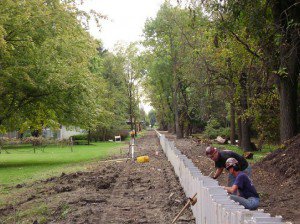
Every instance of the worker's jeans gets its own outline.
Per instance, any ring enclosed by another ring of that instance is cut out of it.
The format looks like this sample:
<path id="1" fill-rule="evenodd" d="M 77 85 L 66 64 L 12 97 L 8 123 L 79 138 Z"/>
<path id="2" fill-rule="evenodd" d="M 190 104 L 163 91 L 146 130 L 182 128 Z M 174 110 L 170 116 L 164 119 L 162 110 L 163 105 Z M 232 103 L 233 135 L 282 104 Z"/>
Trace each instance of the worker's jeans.
<path id="1" fill-rule="evenodd" d="M 245 207 L 246 209 L 253 210 L 257 209 L 257 208 L 259 205 L 259 200 L 260 202 L 259 198 L 253 197 L 249 197 L 248 199 L 235 195 L 230 195 L 230 199 L 231 199 L 237 202 Z"/>
<path id="2" fill-rule="evenodd" d="M 246 169 L 241 172 L 244 172 L 251 180 L 252 176 L 252 169 L 250 165 L 250 163 Z M 234 177 L 235 176 L 229 173 L 228 178 L 228 187 L 231 187 L 233 184 L 236 178 Z"/>

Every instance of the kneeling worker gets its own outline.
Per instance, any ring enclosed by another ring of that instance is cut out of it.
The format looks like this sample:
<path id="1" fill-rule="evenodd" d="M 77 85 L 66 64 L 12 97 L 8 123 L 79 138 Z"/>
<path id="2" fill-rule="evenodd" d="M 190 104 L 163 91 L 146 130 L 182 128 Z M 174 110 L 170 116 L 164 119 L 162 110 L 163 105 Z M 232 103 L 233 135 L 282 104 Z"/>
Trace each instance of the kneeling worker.
<path id="1" fill-rule="evenodd" d="M 251 166 L 250 165 L 245 158 L 238 154 L 232 151 L 228 150 L 226 150 L 220 151 L 215 148 L 211 146 L 210 146 L 206 148 L 206 154 L 209 158 L 215 162 L 215 166 L 217 169 L 213 177 L 213 179 L 217 179 L 222 173 L 224 168 L 226 167 L 225 164 L 227 159 L 230 158 L 234 158 L 238 161 L 240 170 L 244 172 L 251 178 L 252 172 Z M 228 186 L 232 186 L 235 180 L 235 178 L 233 175 L 229 174 L 228 179 Z"/>
<path id="2" fill-rule="evenodd" d="M 239 169 L 238 162 L 235 158 L 228 158 L 226 162 L 226 168 L 229 172 L 230 173 L 236 177 L 236 178 L 232 186 L 233 187 L 224 187 L 224 188 L 227 192 L 231 194 L 230 197 L 233 200 L 244 206 L 246 209 L 253 210 L 257 209 L 259 205 L 259 196 L 252 182 L 246 174 Z M 238 195 L 232 195 L 237 192 L 238 189 Z"/>

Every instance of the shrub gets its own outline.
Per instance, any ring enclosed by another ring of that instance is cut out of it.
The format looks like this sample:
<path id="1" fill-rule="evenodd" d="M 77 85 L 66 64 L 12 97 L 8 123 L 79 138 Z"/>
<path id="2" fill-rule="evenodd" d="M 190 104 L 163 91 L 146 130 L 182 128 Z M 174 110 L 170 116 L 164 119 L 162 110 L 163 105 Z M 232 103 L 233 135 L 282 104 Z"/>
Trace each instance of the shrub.
<path id="1" fill-rule="evenodd" d="M 88 134 L 77 134 L 79 135 L 75 135 L 71 136 L 73 140 L 73 141 L 78 140 L 88 140 Z"/>
<path id="2" fill-rule="evenodd" d="M 22 143 L 31 143 L 33 146 L 46 145 L 55 143 L 55 140 L 51 139 L 47 139 L 43 137 L 26 137 L 28 138 L 23 138 Z"/>
<path id="3" fill-rule="evenodd" d="M 225 127 L 227 128 L 220 128 L 219 131 L 219 135 L 223 137 L 224 138 L 230 139 L 228 138 L 230 138 L 230 127 Z"/>
<path id="4" fill-rule="evenodd" d="M 118 129 L 114 128 L 108 129 L 110 128 L 97 127 L 96 129 L 91 131 L 91 140 L 96 141 L 106 141 L 110 139 L 114 139 L 115 136 L 121 136 L 121 139 L 124 140 L 129 134 L 129 129 L 123 128 Z"/>
<path id="5" fill-rule="evenodd" d="M 88 145 L 88 141 L 86 140 L 76 140 L 72 143 L 75 145 Z"/>
<path id="6" fill-rule="evenodd" d="M 204 134 L 206 138 L 214 139 L 219 135 L 219 131 L 217 130 L 220 128 L 220 124 L 216 119 L 212 119 L 210 120 L 209 120 L 207 124 L 203 133 Z"/>
<path id="7" fill-rule="evenodd" d="M 207 124 L 206 128 L 205 126 L 205 131 L 203 133 L 206 138 L 213 139 L 217 138 L 217 136 L 222 136 L 224 138 L 229 138 L 230 136 L 230 129 L 229 127 L 223 128 L 225 127 L 221 127 L 220 123 L 215 119 L 211 119 Z"/>
<path id="8" fill-rule="evenodd" d="M 124 129 L 122 130 L 121 130 L 115 133 L 117 134 L 115 134 L 116 136 L 120 135 L 122 140 L 123 140 L 127 139 L 125 138 L 129 136 L 129 132 L 131 131 Z"/>

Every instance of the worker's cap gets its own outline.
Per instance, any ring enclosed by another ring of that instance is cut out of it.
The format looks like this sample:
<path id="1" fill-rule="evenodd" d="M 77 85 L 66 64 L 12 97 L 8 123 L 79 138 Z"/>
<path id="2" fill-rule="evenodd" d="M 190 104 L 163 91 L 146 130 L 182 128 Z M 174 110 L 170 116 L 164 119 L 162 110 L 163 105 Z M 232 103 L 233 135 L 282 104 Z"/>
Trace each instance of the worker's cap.
<path id="1" fill-rule="evenodd" d="M 217 149 L 211 146 L 210 146 L 206 148 L 206 155 L 209 156 L 210 156 L 216 153 L 217 151 Z"/>
<path id="2" fill-rule="evenodd" d="M 234 158 L 228 158 L 226 161 L 225 166 L 226 164 L 226 169 L 228 169 L 230 167 L 238 164 L 238 161 Z"/>

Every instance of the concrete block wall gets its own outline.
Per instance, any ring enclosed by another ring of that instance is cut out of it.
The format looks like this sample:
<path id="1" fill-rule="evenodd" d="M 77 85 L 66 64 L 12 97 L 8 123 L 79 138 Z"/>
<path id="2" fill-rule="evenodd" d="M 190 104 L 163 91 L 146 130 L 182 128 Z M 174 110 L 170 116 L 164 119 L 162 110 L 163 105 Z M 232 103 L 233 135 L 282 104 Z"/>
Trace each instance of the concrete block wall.
<path id="1" fill-rule="evenodd" d="M 229 198 L 227 192 L 219 185 L 217 181 L 207 176 L 204 176 L 197 167 L 193 164 L 193 162 L 184 155 L 175 147 L 174 143 L 167 140 L 165 136 L 156 131 L 158 137 L 163 150 L 171 164 L 173 165 L 175 173 L 176 173 L 187 197 L 193 197 L 196 192 L 197 194 L 197 203 L 191 208 L 197 224 L 266 224 L 268 223 L 273 224 L 284 223 L 281 216 L 271 217 L 270 213 L 266 213 L 262 210 L 250 211 Z"/>

